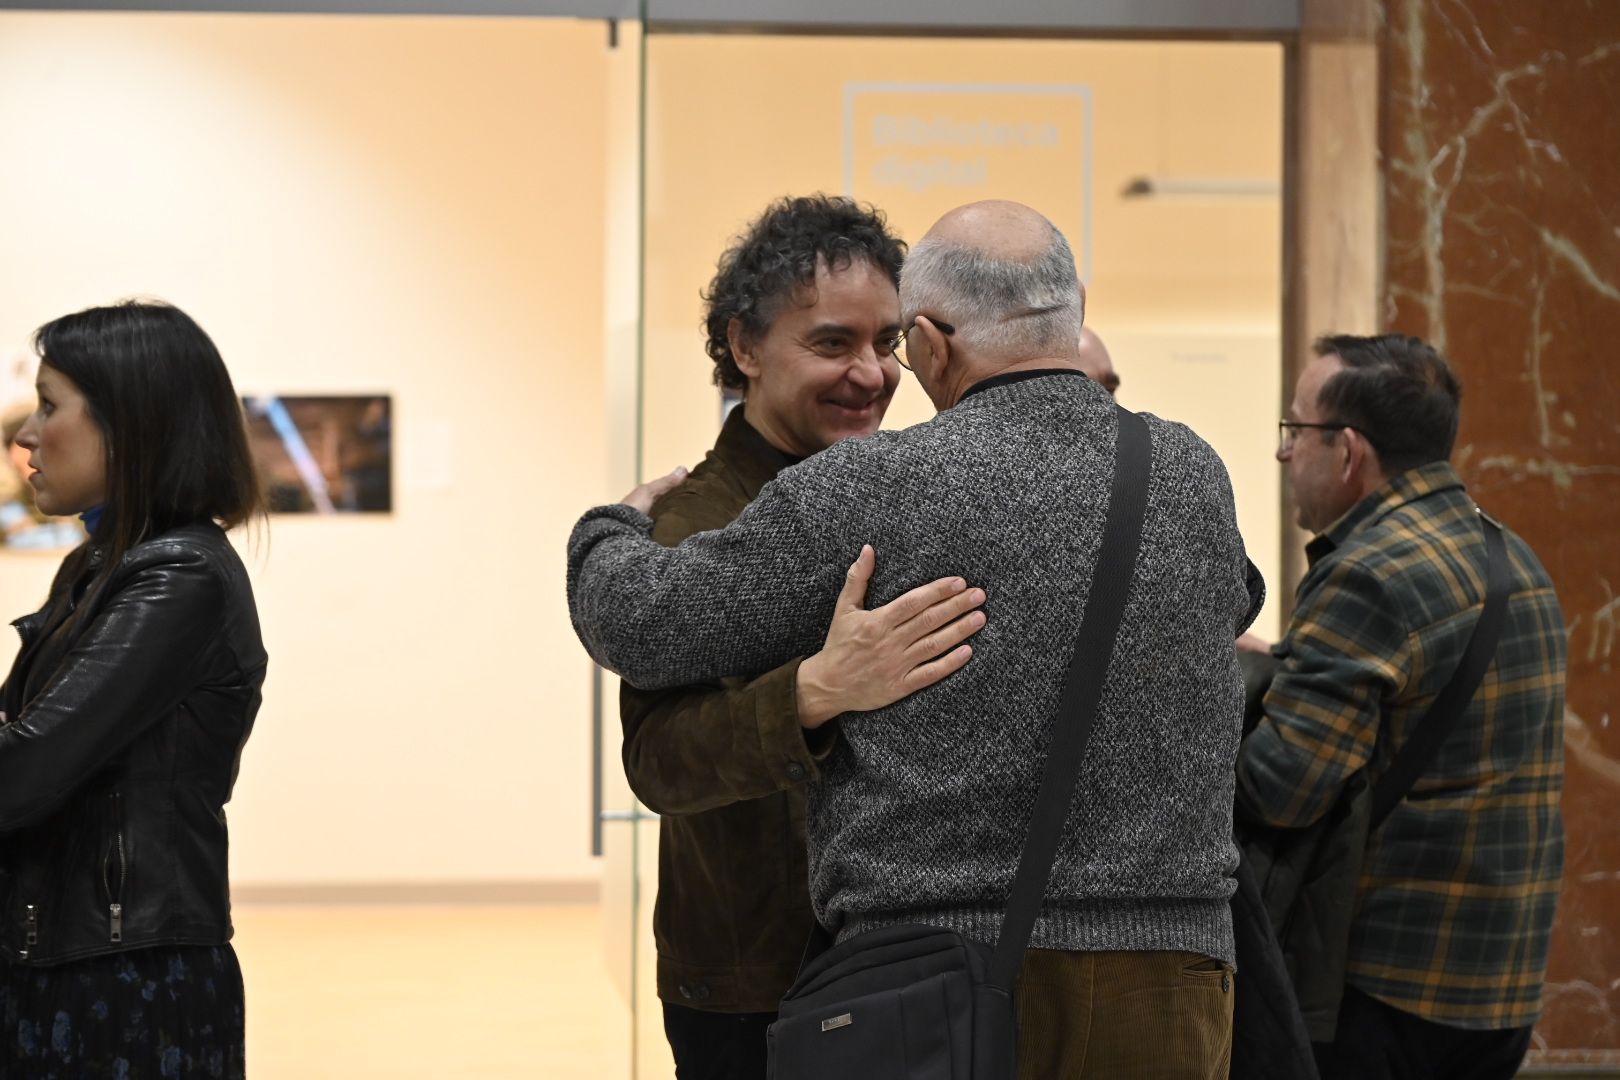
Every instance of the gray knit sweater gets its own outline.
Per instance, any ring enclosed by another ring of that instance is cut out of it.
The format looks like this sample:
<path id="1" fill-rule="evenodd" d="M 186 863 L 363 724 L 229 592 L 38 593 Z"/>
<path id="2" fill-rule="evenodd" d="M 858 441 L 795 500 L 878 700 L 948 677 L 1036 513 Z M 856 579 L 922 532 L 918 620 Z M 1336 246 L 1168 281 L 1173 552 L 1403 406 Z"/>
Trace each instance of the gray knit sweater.
<path id="1" fill-rule="evenodd" d="M 994 943 L 1036 795 L 1062 681 L 1097 557 L 1113 469 L 1117 422 L 1112 399 L 1090 380 L 1066 373 L 995 379 L 928 423 L 839 444 L 782 473 L 731 526 L 666 549 L 648 539 L 649 519 L 624 505 L 593 509 L 575 528 L 569 544 L 568 593 L 573 624 L 593 657 L 638 686 L 657 688 L 765 670 L 820 649 L 847 569 L 865 542 L 877 551 L 870 607 L 942 575 L 957 574 L 987 591 L 987 622 L 963 671 L 888 708 L 842 719 L 842 737 L 809 796 L 810 887 L 818 918 L 842 936 L 895 923 L 926 922 Z M 1142 547 L 1082 773 L 1031 947 L 1075 950 L 1186 950 L 1234 962 L 1228 903 L 1237 857 L 1231 838 L 1233 770 L 1241 726 L 1242 686 L 1233 643 L 1258 611 L 1263 589 L 1243 551 L 1227 472 L 1212 449 L 1184 426 L 1148 416 L 1154 458 Z"/>

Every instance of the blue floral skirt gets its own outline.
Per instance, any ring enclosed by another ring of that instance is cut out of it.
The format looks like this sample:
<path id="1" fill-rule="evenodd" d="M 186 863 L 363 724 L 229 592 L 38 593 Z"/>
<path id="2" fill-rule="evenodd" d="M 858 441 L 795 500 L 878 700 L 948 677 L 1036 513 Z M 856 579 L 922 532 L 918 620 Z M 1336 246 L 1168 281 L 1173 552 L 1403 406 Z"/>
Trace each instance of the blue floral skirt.
<path id="1" fill-rule="evenodd" d="M 46 967 L 30 967 L 0 962 L 0 1036 L 0 1078 L 7 1080 L 159 1080 L 238 1080 L 244 1076 L 244 991 L 240 969 L 232 947 L 162 947 L 137 950 Z"/>

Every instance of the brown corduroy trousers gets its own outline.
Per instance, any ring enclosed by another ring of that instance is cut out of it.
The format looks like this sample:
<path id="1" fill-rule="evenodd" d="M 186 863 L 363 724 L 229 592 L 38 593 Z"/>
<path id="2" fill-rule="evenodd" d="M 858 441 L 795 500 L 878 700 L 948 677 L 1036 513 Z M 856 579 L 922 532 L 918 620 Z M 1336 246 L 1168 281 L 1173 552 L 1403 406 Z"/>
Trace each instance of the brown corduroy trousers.
<path id="1" fill-rule="evenodd" d="M 1015 991 L 1019 1030 L 1019 1077 L 1027 1080 L 1227 1080 L 1230 1067 L 1235 979 L 1231 968 L 1207 957 L 1186 952 L 1076 952 L 1028 950 Z"/>

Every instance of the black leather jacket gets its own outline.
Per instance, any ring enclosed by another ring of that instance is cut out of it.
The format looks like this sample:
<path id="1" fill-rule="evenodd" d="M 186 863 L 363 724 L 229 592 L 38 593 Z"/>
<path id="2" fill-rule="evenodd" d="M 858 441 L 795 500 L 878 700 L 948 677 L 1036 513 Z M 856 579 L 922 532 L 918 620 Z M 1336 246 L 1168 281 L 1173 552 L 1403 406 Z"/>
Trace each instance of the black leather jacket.
<path id="1" fill-rule="evenodd" d="M 76 630 L 68 619 L 46 627 L 44 612 L 16 621 L 23 648 L 0 693 L 6 720 L 0 727 L 0 959 L 42 965 L 159 944 L 218 945 L 231 937 L 225 815 L 241 752 L 259 707 L 266 662 L 252 592 L 241 560 L 216 526 L 205 524 L 181 527 L 131 548 Z"/>

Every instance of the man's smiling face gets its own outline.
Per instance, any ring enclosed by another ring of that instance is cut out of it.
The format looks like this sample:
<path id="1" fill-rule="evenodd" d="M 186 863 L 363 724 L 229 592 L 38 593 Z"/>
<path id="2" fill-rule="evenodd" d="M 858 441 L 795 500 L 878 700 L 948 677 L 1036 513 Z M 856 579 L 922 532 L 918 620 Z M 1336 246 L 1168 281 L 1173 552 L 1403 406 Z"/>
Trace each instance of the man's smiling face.
<path id="1" fill-rule="evenodd" d="M 885 272 L 862 258 L 831 270 L 824 262 L 818 266 L 814 287 L 800 288 L 776 315 L 764 337 L 738 351 L 736 362 L 748 379 L 746 418 L 775 446 L 795 456 L 807 457 L 847 437 L 869 435 L 877 430 L 897 386 L 901 371 L 891 349 L 899 330 L 899 300 L 895 286 Z"/>

